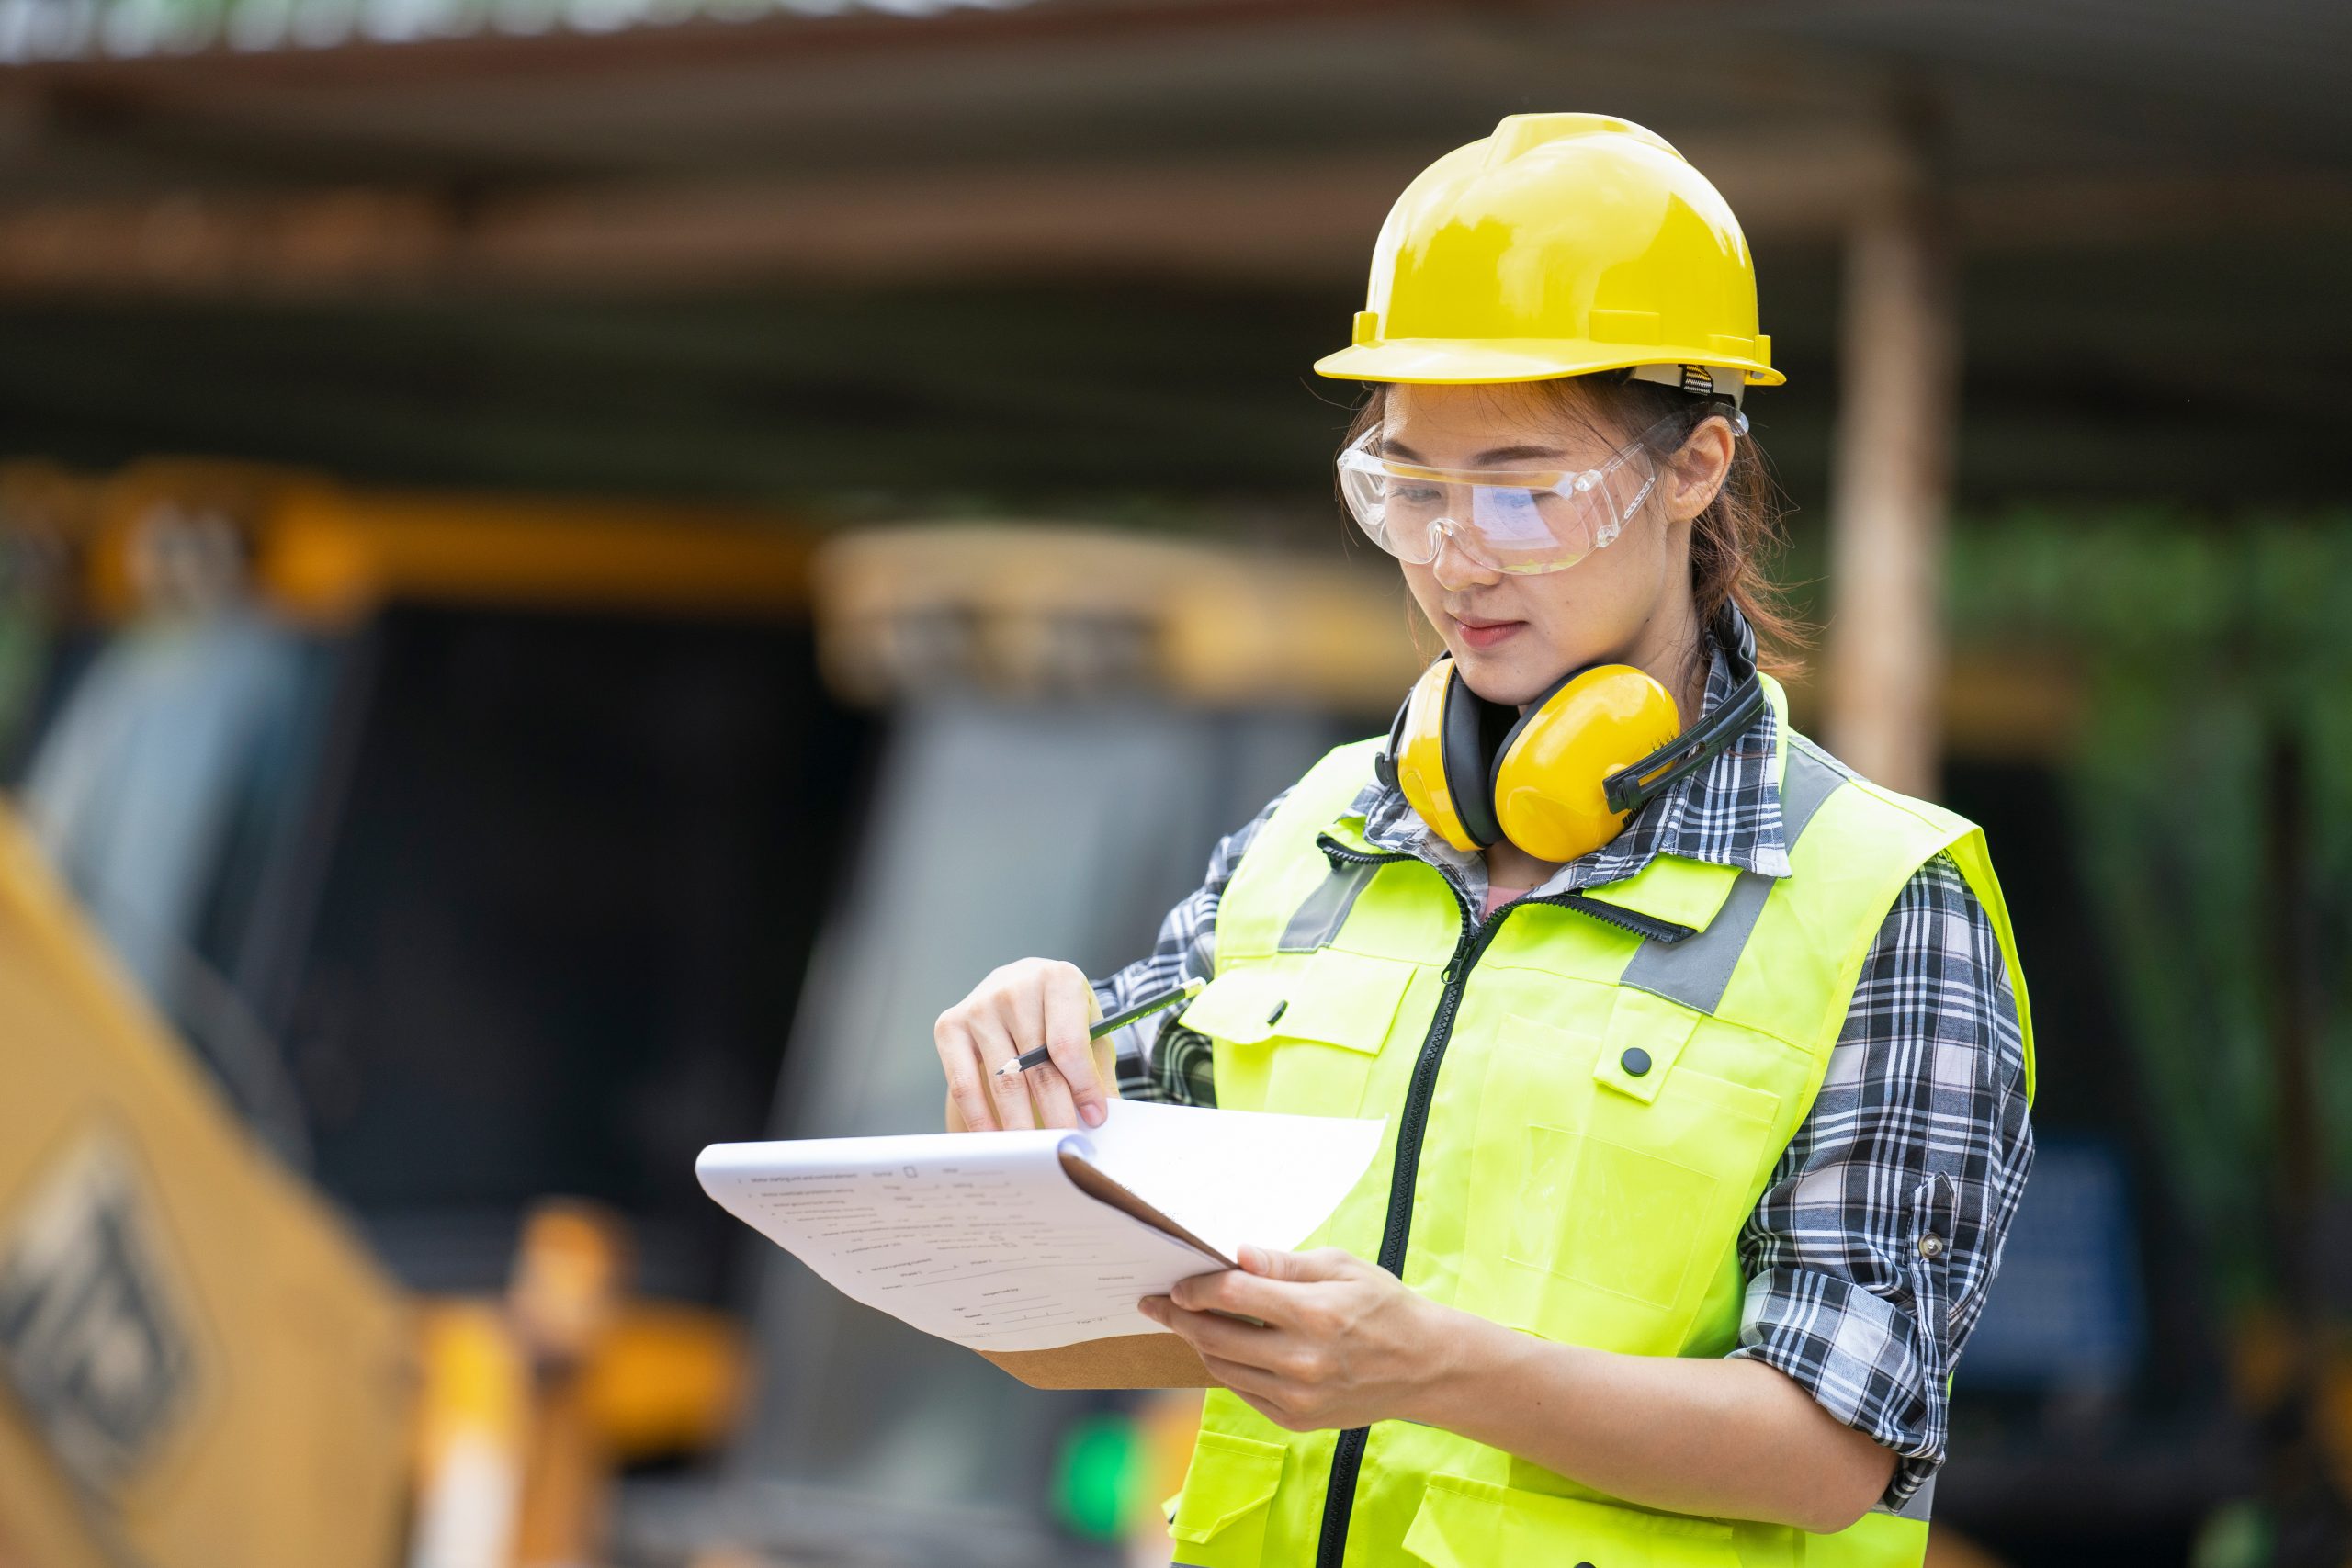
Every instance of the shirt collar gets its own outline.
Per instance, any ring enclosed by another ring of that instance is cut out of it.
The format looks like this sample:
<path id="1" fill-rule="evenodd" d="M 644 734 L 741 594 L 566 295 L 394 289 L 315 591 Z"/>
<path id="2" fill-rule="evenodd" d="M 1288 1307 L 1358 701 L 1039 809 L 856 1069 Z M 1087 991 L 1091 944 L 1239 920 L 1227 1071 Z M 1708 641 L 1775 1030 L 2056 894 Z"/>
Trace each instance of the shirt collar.
<path id="1" fill-rule="evenodd" d="M 1732 867 L 1779 879 L 1791 874 L 1774 766 L 1781 719 L 1769 701 L 1753 722 L 1710 764 L 1683 778 L 1634 814 L 1615 840 L 1562 866 L 1535 892 L 1551 895 L 1632 878 L 1662 853 Z M 1401 793 L 1374 778 L 1356 796 L 1348 813 L 1364 818 L 1364 839 L 1378 848 L 1411 855 L 1436 866 L 1476 908 L 1482 907 L 1488 886 L 1484 854 L 1455 850 L 1423 821 Z M 1706 633 L 1711 660 L 1701 717 L 1730 697 L 1736 687 L 1733 664 L 1712 627 Z M 1746 665 L 1755 658 L 1755 632 L 1735 604 L 1722 612 Z"/>

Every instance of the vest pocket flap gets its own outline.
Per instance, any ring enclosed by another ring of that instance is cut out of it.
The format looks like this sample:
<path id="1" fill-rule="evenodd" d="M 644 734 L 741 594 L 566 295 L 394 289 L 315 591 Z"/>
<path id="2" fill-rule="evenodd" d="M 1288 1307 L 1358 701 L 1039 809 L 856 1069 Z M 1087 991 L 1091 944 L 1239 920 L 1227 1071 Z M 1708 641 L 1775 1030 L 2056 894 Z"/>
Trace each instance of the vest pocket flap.
<path id="1" fill-rule="evenodd" d="M 1592 1077 L 1606 1087 L 1646 1104 L 1655 1100 L 1702 1016 L 1687 1007 L 1627 986 L 1617 989 L 1600 1051 L 1592 1068 Z"/>
<path id="2" fill-rule="evenodd" d="M 1238 1044 L 1253 1045 L 1276 1037 L 1310 1040 L 1370 1054 L 1379 1051 L 1417 965 L 1326 948 L 1310 958 L 1237 967 L 1216 976 L 1178 1017 L 1182 1027 Z"/>
<path id="3" fill-rule="evenodd" d="M 1262 1042 L 1274 1032 L 1268 1020 L 1284 996 L 1283 975 L 1261 968 L 1237 968 L 1216 975 L 1178 1015 L 1176 1021 L 1182 1026 L 1205 1035 L 1248 1045 Z"/>
<path id="4" fill-rule="evenodd" d="M 1283 993 L 1269 1009 L 1272 1033 L 1322 1043 L 1369 1054 L 1380 1051 L 1417 965 L 1327 948 L 1291 974 Z"/>
<path id="5" fill-rule="evenodd" d="M 1434 1568 L 1489 1568 L 1498 1563 L 1591 1564 L 1593 1568 L 1740 1568 L 1733 1526 L 1723 1521 L 1666 1514 L 1538 1493 L 1442 1472 L 1428 1477 L 1421 1502 L 1402 1543 L 1407 1551 Z"/>
<path id="6" fill-rule="evenodd" d="M 1269 1505 L 1280 1483 L 1286 1450 L 1283 1445 L 1213 1431 L 1200 1433 L 1187 1479 L 1170 1528 L 1174 1540 L 1189 1542 L 1206 1541 Z"/>

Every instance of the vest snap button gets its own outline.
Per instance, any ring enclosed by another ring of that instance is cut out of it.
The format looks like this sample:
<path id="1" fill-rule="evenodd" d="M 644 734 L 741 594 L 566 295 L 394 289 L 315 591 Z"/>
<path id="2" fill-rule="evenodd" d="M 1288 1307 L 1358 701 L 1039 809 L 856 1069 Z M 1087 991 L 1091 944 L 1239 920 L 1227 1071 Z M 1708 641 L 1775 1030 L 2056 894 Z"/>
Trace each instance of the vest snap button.
<path id="1" fill-rule="evenodd" d="M 1621 1066 L 1627 1075 L 1637 1077 L 1645 1075 L 1650 1069 L 1652 1063 L 1651 1055 L 1642 1047 L 1628 1047 L 1621 1055 Z"/>

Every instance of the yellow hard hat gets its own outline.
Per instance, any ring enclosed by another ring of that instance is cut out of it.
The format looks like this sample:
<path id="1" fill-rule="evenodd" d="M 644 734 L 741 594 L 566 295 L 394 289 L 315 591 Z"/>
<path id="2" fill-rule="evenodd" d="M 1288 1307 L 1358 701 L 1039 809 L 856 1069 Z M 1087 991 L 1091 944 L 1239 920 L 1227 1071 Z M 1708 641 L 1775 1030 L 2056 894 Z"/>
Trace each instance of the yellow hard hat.
<path id="1" fill-rule="evenodd" d="M 1449 152 L 1418 175 L 1391 209 L 1374 248 L 1365 309 L 1355 316 L 1351 345 L 1316 362 L 1325 377 L 1388 382 L 1442 383 L 1523 381 L 1638 366 L 1637 376 L 1736 395 L 1745 385 L 1778 385 L 1786 378 L 1770 366 L 1770 338 L 1759 333 L 1753 261 L 1735 215 L 1713 185 L 1657 134 L 1627 120 L 1588 113 L 1510 115 L 1487 137 Z"/>

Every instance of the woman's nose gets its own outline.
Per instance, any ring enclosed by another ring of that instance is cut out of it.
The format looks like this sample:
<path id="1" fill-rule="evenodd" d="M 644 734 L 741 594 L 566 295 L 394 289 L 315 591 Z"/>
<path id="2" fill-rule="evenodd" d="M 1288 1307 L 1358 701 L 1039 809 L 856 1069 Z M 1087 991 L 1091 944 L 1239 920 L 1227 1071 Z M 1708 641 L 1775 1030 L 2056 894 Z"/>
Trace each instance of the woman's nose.
<path id="1" fill-rule="evenodd" d="M 1431 527 L 1431 571 L 1433 580 L 1443 589 L 1453 590 L 1498 581 L 1500 574 L 1473 558 L 1462 547 L 1455 534 L 1455 526 L 1450 519 L 1440 521 Z"/>

